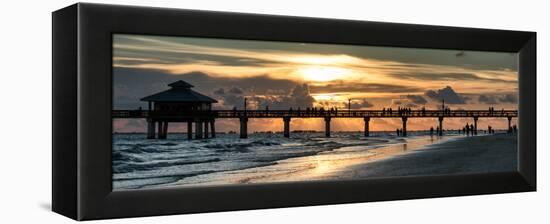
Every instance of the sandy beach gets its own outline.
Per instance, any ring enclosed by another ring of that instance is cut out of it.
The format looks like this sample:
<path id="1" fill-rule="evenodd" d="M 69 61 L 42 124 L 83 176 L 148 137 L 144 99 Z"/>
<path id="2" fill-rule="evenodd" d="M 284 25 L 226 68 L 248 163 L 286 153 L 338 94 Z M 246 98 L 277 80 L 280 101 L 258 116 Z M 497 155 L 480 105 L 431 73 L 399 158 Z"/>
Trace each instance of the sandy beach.
<path id="1" fill-rule="evenodd" d="M 340 148 L 314 155 L 281 160 L 272 165 L 236 171 L 214 173 L 187 178 L 171 184 L 161 184 L 153 187 L 173 187 L 207 185 L 242 184 L 257 183 L 327 180 L 344 180 L 399 176 L 481 173 L 516 170 L 517 166 L 517 136 L 505 134 L 491 135 L 469 136 L 458 135 L 438 137 L 423 136 L 393 139 L 402 142 L 395 144 L 384 144 L 376 143 L 367 150 L 353 146 Z"/>
<path id="2" fill-rule="evenodd" d="M 405 140 L 402 144 L 396 144 L 378 148 L 369 151 L 358 156 L 347 156 L 343 158 L 336 158 L 332 152 L 325 159 L 321 153 L 309 164 L 310 168 L 297 172 L 275 175 L 266 175 L 258 177 L 250 177 L 240 182 L 269 182 L 309 180 L 338 180 L 361 179 L 379 177 L 428 175 L 449 174 L 483 173 L 490 172 L 510 171 L 517 169 L 517 139 L 515 135 L 497 134 L 498 135 L 475 136 L 467 137 L 463 136 L 431 137 Z M 279 166 L 283 166 L 298 163 L 299 158 L 280 162 Z M 311 161 L 311 157 L 306 159 Z"/>
<path id="3" fill-rule="evenodd" d="M 342 179 L 355 178 L 425 175 L 476 173 L 508 171 L 517 169 L 517 135 L 499 134 L 495 135 L 467 137 L 436 144 L 429 145 L 421 149 L 390 158 L 371 162 L 351 167 L 340 174 Z"/>

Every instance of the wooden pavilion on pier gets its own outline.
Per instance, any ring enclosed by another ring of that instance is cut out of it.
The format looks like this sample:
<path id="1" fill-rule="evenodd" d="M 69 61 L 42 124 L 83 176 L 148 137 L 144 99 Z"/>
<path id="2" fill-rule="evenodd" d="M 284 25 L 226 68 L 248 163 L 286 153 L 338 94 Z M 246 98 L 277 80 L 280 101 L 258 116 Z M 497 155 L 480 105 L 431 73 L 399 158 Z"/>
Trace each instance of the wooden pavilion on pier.
<path id="1" fill-rule="evenodd" d="M 187 122 L 187 133 L 188 139 L 193 139 L 193 122 L 195 125 L 195 138 L 200 139 L 204 138 L 215 137 L 215 114 L 212 110 L 212 103 L 217 103 L 217 100 L 190 89 L 195 86 L 181 80 L 168 84 L 170 89 L 142 98 L 141 101 L 148 101 L 147 126 L 147 138 L 152 139 L 156 138 L 164 140 L 167 136 L 169 122 Z M 155 133 L 155 128 L 158 131 Z"/>

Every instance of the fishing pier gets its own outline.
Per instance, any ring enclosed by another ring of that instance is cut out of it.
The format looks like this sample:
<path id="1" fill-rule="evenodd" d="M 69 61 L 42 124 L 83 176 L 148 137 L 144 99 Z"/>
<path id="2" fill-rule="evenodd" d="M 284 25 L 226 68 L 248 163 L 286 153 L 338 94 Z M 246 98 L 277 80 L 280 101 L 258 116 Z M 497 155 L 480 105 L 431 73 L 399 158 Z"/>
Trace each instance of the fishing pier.
<path id="1" fill-rule="evenodd" d="M 167 137 L 168 123 L 181 122 L 187 123 L 187 139 L 215 138 L 215 119 L 239 119 L 240 128 L 239 132 L 240 138 L 248 138 L 248 120 L 252 118 L 257 119 L 273 118 L 280 119 L 284 122 L 283 137 L 290 137 L 290 123 L 293 118 L 320 118 L 325 120 L 325 136 L 330 138 L 331 130 L 331 120 L 341 118 L 362 118 L 364 125 L 364 136 L 368 137 L 370 133 L 369 126 L 371 119 L 382 118 L 391 118 L 402 119 L 402 136 L 407 136 L 407 120 L 418 118 L 438 118 L 438 124 L 437 135 L 443 135 L 444 120 L 455 118 L 471 118 L 473 122 L 474 133 L 477 133 L 477 123 L 480 118 L 502 118 L 508 120 L 508 131 L 512 131 L 512 119 L 518 116 L 518 110 L 427 110 L 423 109 L 415 110 L 326 110 L 246 110 L 212 110 L 211 104 L 217 102 L 216 100 L 192 90 L 193 86 L 183 81 L 179 81 L 169 84 L 171 89 L 140 99 L 148 102 L 148 110 L 112 110 L 112 118 L 123 119 L 147 119 L 147 138 L 154 139 L 154 138 L 163 139 Z M 196 128 L 193 133 L 193 124 Z"/>

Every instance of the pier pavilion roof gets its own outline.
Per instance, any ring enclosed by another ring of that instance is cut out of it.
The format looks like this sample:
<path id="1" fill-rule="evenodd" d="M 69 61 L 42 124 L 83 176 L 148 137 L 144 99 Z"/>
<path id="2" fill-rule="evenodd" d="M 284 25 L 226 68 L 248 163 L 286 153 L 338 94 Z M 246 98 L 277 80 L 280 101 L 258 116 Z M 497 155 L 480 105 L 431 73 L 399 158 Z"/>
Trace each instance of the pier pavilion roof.
<path id="1" fill-rule="evenodd" d="M 165 91 L 161 92 L 142 98 L 141 101 L 166 102 L 182 102 L 213 103 L 217 103 L 217 100 L 190 89 L 194 86 L 184 81 L 180 80 L 173 83 L 168 84 L 171 88 Z"/>

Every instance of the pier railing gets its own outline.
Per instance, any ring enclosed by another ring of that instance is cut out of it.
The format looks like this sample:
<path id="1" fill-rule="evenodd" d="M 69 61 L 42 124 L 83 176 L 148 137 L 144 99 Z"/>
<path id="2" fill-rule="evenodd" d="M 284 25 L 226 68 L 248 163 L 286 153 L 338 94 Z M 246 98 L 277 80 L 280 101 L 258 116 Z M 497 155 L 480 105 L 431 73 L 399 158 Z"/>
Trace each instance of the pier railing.
<path id="1" fill-rule="evenodd" d="M 140 110 L 112 110 L 112 118 L 137 118 L 160 117 L 202 117 L 225 118 L 240 118 L 244 117 L 251 118 L 282 118 L 286 117 L 299 118 L 323 118 L 327 117 L 338 118 L 362 118 L 366 117 L 375 118 L 396 118 L 407 117 L 411 118 L 450 117 L 500 117 L 505 118 L 518 116 L 518 110 L 497 110 L 493 111 L 485 110 L 453 110 L 449 111 L 433 110 L 390 111 L 384 110 L 337 110 L 339 111 L 327 110 L 324 111 L 320 110 L 315 111 L 299 110 L 222 110 L 202 111 L 168 112 Z"/>

